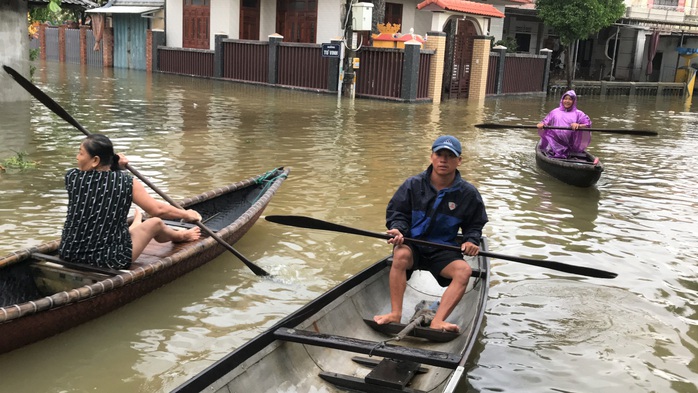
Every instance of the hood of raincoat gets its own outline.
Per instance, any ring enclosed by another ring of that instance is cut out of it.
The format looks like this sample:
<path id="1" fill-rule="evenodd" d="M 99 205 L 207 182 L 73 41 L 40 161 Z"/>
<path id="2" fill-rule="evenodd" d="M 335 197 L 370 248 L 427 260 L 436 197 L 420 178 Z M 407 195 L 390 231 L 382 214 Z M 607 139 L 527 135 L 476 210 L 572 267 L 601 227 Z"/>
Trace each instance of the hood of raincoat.
<path id="1" fill-rule="evenodd" d="M 571 111 L 575 111 L 577 108 L 577 98 L 576 94 L 574 90 L 569 90 L 562 95 L 560 99 L 559 107 L 561 110 L 570 112 Z M 569 96 L 568 95 L 572 98 L 573 102 L 572 107 L 571 105 L 570 109 L 566 109 L 563 104 L 563 100 L 565 96 Z"/>

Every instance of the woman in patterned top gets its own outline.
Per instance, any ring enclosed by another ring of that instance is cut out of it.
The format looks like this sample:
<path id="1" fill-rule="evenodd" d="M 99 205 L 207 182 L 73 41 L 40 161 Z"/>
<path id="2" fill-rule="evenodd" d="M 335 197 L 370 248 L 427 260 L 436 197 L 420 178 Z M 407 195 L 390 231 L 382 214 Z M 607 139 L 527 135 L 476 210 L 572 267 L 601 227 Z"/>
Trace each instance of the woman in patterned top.
<path id="1" fill-rule="evenodd" d="M 129 162 L 122 154 L 116 155 L 111 141 L 106 136 L 99 134 L 92 134 L 82 141 L 77 158 L 78 168 L 70 169 L 65 175 L 65 183 L 69 196 L 68 210 L 58 251 L 61 258 L 74 262 L 80 262 L 115 269 L 128 268 L 133 260 L 137 259 L 151 239 L 161 242 L 182 242 L 198 240 L 200 236 L 200 230 L 197 226 L 187 230 L 178 231 L 166 226 L 160 218 L 181 219 L 191 222 L 201 220 L 200 214 L 194 210 L 182 210 L 156 200 L 148 194 L 143 184 L 126 173 L 119 170 Z M 152 217 L 140 223 L 140 214 L 135 215 L 137 220 L 129 229 L 127 218 L 132 201 Z"/>

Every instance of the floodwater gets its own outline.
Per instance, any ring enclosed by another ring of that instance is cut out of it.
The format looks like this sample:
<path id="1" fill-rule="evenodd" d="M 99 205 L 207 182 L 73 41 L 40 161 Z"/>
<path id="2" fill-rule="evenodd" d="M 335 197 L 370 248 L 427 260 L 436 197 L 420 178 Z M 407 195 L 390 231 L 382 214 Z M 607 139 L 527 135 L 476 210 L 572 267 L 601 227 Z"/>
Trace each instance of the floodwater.
<path id="1" fill-rule="evenodd" d="M 562 184 L 536 168 L 533 151 L 538 134 L 530 129 L 486 130 L 472 127 L 479 123 L 534 124 L 558 103 L 559 97 L 512 97 L 487 99 L 482 103 L 405 104 L 367 100 L 339 100 L 334 96 L 178 76 L 40 63 L 34 81 L 90 131 L 107 133 L 136 168 L 176 200 L 284 165 L 293 169 L 265 213 L 305 215 L 371 231 L 384 231 L 384 207 L 403 179 L 426 169 L 431 142 L 442 133 L 454 134 L 464 142 L 462 175 L 480 189 L 491 219 L 485 228 L 493 252 L 598 268 L 619 273 L 615 280 L 588 278 L 501 260 L 493 260 L 492 283 L 483 332 L 461 392 L 698 392 L 698 223 L 698 105 L 675 97 L 580 97 L 580 104 L 598 128 L 651 129 L 661 133 L 656 138 L 594 132 L 591 149 L 607 166 L 596 188 L 582 189 Z M 108 315 L 38 343 L 0 356 L 2 392 L 163 392 L 171 390 L 302 305 L 391 251 L 383 241 L 351 235 L 287 227 L 261 220 L 234 247 L 275 277 L 259 279 L 232 255 L 225 254 L 197 270 Z M 36 101 L 0 106 L 0 162 L 24 152 L 37 168 L 0 173 L 0 255 L 59 237 L 67 203 L 62 174 L 73 165 L 82 134 Z M 3 85 L 14 81 L 2 75 Z"/>

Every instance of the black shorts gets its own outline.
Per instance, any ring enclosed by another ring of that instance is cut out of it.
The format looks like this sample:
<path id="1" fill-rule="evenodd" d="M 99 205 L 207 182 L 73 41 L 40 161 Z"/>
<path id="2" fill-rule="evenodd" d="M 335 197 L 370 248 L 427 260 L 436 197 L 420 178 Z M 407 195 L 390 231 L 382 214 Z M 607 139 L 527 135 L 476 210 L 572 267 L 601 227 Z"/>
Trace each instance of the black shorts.
<path id="1" fill-rule="evenodd" d="M 440 275 L 441 271 L 452 262 L 458 260 L 464 260 L 463 254 L 459 251 L 447 250 L 432 247 L 412 245 L 407 246 L 411 248 L 413 255 L 413 268 L 407 271 L 407 279 L 409 280 L 414 270 L 428 270 L 442 287 L 446 287 L 451 284 L 451 280 Z"/>

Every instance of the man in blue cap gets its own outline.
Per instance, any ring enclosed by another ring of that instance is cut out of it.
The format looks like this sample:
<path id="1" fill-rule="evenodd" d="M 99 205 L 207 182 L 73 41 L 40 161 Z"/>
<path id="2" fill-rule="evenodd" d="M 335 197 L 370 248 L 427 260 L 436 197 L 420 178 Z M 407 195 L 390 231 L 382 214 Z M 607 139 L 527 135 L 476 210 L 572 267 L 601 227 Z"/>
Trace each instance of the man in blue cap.
<path id="1" fill-rule="evenodd" d="M 386 218 L 387 234 L 394 236 L 387 242 L 393 245 L 393 261 L 390 273 L 391 313 L 373 317 L 378 324 L 401 323 L 403 299 L 407 280 L 415 269 L 428 270 L 446 290 L 430 326 L 434 329 L 458 332 L 460 327 L 445 320 L 453 310 L 465 292 L 472 270 L 468 263 L 463 259 L 463 254 L 473 256 L 478 254 L 482 230 L 488 220 L 483 201 L 477 189 L 462 178 L 457 168 L 461 163 L 461 145 L 457 138 L 447 135 L 438 138 L 434 141 L 430 158 L 431 165 L 421 174 L 408 178 L 398 189 L 387 206 Z M 460 246 L 461 252 L 403 243 L 406 237 L 455 246 L 459 245 L 457 237 L 460 228 L 464 240 Z"/>

